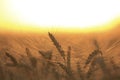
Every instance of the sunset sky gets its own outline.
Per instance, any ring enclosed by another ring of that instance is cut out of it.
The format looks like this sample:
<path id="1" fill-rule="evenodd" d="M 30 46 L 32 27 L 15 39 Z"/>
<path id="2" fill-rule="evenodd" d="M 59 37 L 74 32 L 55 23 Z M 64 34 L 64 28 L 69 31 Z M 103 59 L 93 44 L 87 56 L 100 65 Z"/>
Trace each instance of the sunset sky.
<path id="1" fill-rule="evenodd" d="M 39 29 L 42 31 L 49 31 L 53 30 L 66 31 L 70 32 L 74 31 L 74 32 L 82 30 L 87 31 L 95 31 L 106 30 L 111 28 L 120 23 L 120 0 L 0 0 L 0 29 L 3 31 L 14 31 L 27 30 L 31 31 L 34 29 L 36 29 L 36 31 L 39 31 Z"/>

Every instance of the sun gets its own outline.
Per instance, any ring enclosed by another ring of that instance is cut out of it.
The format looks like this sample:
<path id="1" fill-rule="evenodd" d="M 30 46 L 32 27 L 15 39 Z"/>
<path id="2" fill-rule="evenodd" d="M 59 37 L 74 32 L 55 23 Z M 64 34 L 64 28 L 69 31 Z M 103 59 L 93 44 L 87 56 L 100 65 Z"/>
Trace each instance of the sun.
<path id="1" fill-rule="evenodd" d="M 4 0 L 4 12 L 7 13 L 6 15 L 10 17 L 12 19 L 8 19 L 11 21 L 23 24 L 34 25 L 41 27 L 49 28 L 53 28 L 54 25 L 54 28 L 63 28 L 67 29 L 71 28 L 71 29 L 75 28 L 78 29 L 97 28 L 97 26 L 106 24 L 107 23 L 114 19 L 116 17 L 120 16 L 120 0 L 83 0 Z"/>

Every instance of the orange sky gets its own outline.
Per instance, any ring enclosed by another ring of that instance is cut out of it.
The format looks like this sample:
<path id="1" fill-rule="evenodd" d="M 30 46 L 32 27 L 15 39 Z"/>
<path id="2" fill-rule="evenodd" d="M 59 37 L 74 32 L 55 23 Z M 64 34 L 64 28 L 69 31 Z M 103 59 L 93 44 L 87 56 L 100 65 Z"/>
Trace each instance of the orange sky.
<path id="1" fill-rule="evenodd" d="M 7 31 L 15 31 L 19 32 L 23 31 L 38 32 L 56 31 L 63 32 L 94 32 L 103 31 L 111 29 L 120 23 L 120 8 L 119 10 L 120 5 L 120 1 L 118 0 L 102 0 L 98 1 L 94 0 L 71 0 L 46 0 L 42 1 L 38 0 L 0 0 L 0 27 L 2 32 Z"/>

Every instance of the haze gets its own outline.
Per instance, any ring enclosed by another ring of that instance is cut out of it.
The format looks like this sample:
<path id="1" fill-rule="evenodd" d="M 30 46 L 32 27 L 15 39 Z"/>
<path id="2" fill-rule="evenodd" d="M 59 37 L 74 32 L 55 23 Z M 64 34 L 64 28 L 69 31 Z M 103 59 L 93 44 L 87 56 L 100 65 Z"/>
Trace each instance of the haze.
<path id="1" fill-rule="evenodd" d="M 34 27 L 35 31 L 39 29 L 41 31 L 50 31 L 52 30 L 57 31 L 78 32 L 81 30 L 85 32 L 88 31 L 98 31 L 110 29 L 118 24 L 120 20 L 119 15 L 120 17 L 120 8 L 119 10 L 120 5 L 120 1 L 118 0 L 102 0 L 98 1 L 94 0 L 71 0 L 43 0 L 45 1 L 41 0 L 1 0 L 0 3 L 0 12 L 1 10 L 0 19 L 0 26 L 4 31 L 6 30 L 11 31 L 9 30 L 16 31 L 14 30 L 19 31 L 29 30 L 29 31 L 33 30 Z"/>

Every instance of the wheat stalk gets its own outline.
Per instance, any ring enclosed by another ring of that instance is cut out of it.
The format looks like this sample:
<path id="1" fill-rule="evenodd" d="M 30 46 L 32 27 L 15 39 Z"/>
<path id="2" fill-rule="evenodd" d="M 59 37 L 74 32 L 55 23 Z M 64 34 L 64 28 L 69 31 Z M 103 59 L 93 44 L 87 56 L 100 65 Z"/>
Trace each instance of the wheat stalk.
<path id="1" fill-rule="evenodd" d="M 4 67 L 1 61 L 1 58 L 0 61 L 0 78 L 1 80 L 5 80 Z"/>
<path id="2" fill-rule="evenodd" d="M 75 80 L 75 78 L 71 69 L 68 69 L 67 66 L 64 65 L 64 64 L 57 62 L 57 63 L 66 73 L 68 77 L 66 77 L 70 79 L 68 80 Z"/>
<path id="3" fill-rule="evenodd" d="M 93 59 L 90 66 L 86 76 L 88 80 L 91 76 L 96 70 L 97 58 L 97 57 Z"/>
<path id="4" fill-rule="evenodd" d="M 32 55 L 29 49 L 27 48 L 26 47 L 26 52 L 28 57 L 30 61 L 32 66 L 35 67 L 37 67 L 37 59 L 34 57 Z"/>
<path id="5" fill-rule="evenodd" d="M 43 51 L 39 51 L 39 52 L 42 56 L 43 57 L 46 59 L 51 60 L 52 58 L 52 51 L 45 51 L 47 52 Z"/>
<path id="6" fill-rule="evenodd" d="M 75 63 L 77 64 L 77 72 L 80 78 L 80 80 L 85 80 L 84 74 L 82 68 L 81 70 L 80 62 Z"/>
<path id="7" fill-rule="evenodd" d="M 71 47 L 69 45 L 67 55 L 67 68 L 70 69 L 71 69 Z"/>
<path id="8" fill-rule="evenodd" d="M 58 51 L 64 60 L 65 60 L 65 53 L 60 44 L 59 43 L 52 34 L 48 32 L 48 34 L 50 38 L 56 47 Z"/>
<path id="9" fill-rule="evenodd" d="M 17 60 L 10 54 L 6 52 L 6 54 L 5 52 L 6 56 L 10 58 L 13 63 L 13 65 L 11 64 L 13 66 L 17 66 L 18 64 Z"/>
<path id="10" fill-rule="evenodd" d="M 102 54 L 102 52 L 98 50 L 94 50 L 88 57 L 85 63 L 85 67 L 86 66 L 91 62 L 93 58 L 99 54 Z"/>

